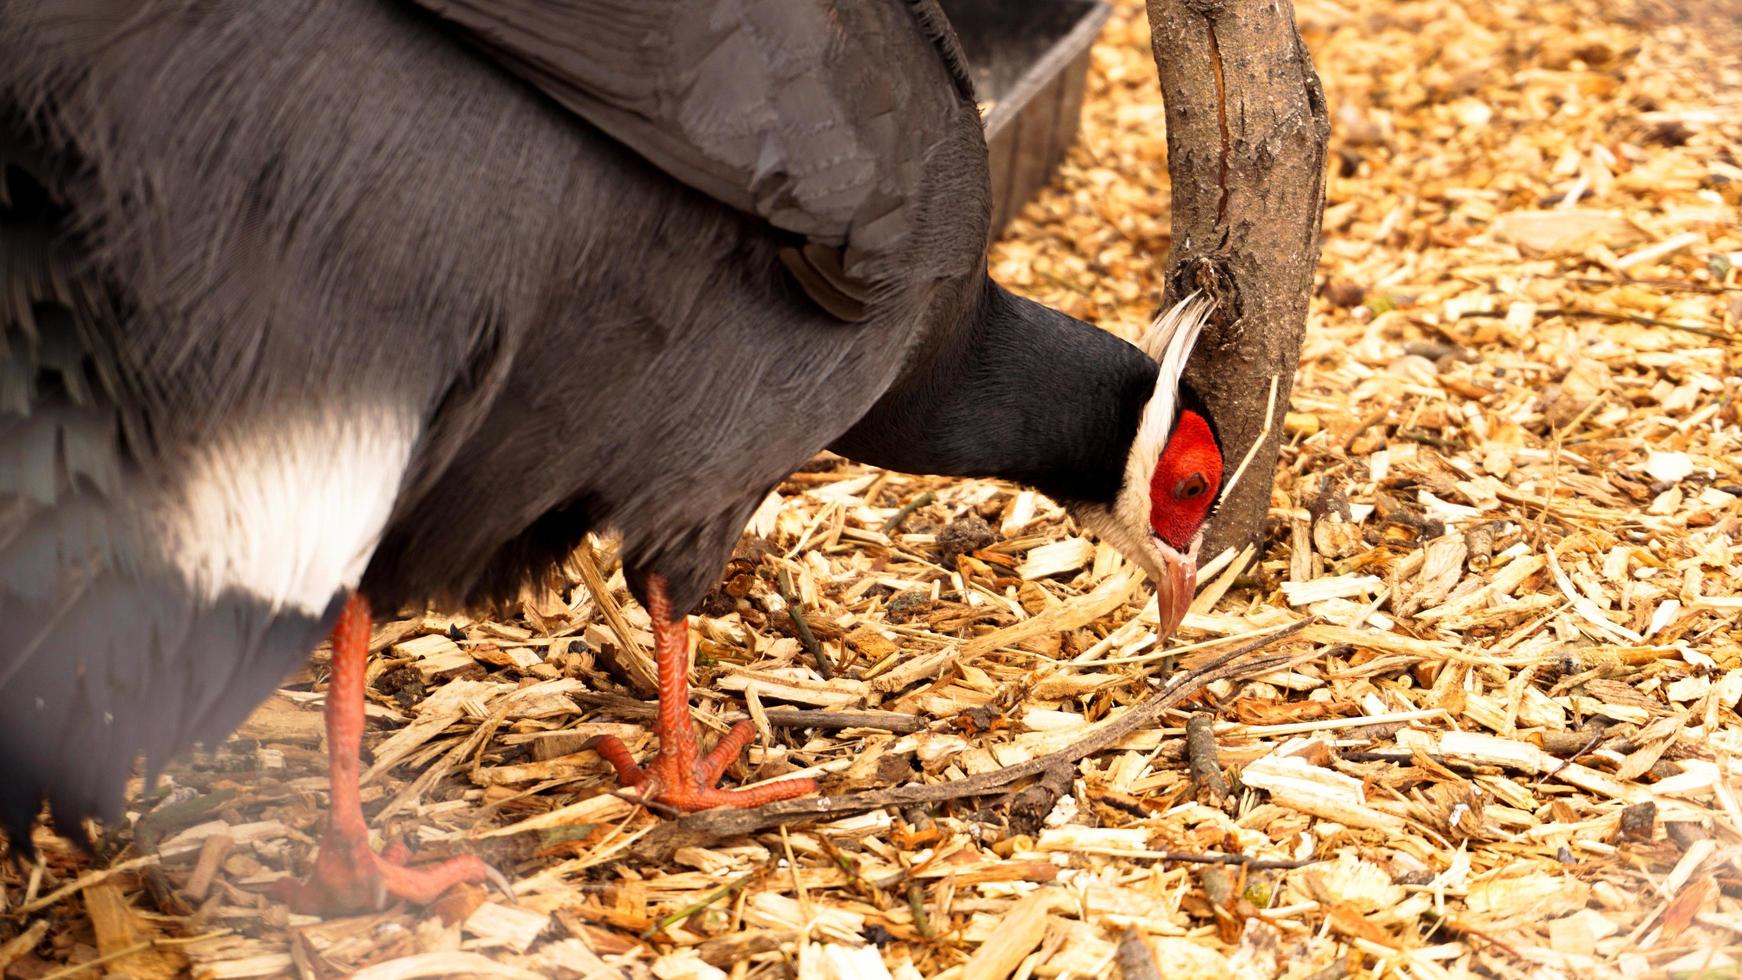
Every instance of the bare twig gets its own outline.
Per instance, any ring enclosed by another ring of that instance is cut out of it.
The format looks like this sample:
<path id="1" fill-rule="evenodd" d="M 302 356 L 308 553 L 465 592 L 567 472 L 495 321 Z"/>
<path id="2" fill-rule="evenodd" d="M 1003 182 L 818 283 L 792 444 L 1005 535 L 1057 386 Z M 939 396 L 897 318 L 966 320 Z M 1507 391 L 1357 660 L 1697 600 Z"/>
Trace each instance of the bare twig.
<path id="1" fill-rule="evenodd" d="M 682 922 L 705 909 L 720 899 L 732 895 L 762 873 L 763 869 L 759 867 L 736 878 L 708 893 L 693 903 L 659 920 L 641 934 L 643 939 L 650 939 L 666 929 Z"/>
<path id="2" fill-rule="evenodd" d="M 931 491 L 926 491 L 906 502 L 879 528 L 880 533 L 886 536 L 890 535 L 899 528 L 906 518 L 919 508 L 926 506 L 935 501 L 937 495 Z"/>
<path id="3" fill-rule="evenodd" d="M 908 881 L 906 889 L 906 896 L 916 929 L 922 937 L 928 940 L 934 938 L 925 907 L 923 888 L 918 881 Z"/>
<path id="4" fill-rule="evenodd" d="M 1731 341 L 1738 339 L 1736 335 L 1719 330 L 1655 318 L 1642 315 L 1610 311 L 1577 309 L 1560 307 L 1539 309 L 1535 312 L 1537 316 L 1547 317 L 1590 318 L 1668 328 L 1690 333 L 1716 340 Z M 1501 310 L 1462 311 L 1458 319 L 1479 318 L 1504 319 L 1508 312 Z"/>
<path id="5" fill-rule="evenodd" d="M 1557 776 L 1594 748 L 1603 737 L 1603 733 L 1599 731 L 1592 735 L 1588 742 L 1580 749 L 1561 761 L 1559 765 L 1553 770 L 1540 776 L 1535 785 L 1539 787 L 1548 779 Z"/>
<path id="6" fill-rule="evenodd" d="M 1343 441 L 1342 448 L 1345 453 L 1349 452 L 1358 438 L 1369 429 L 1383 420 L 1391 412 L 1391 407 L 1386 405 L 1363 417 Z"/>
<path id="7" fill-rule="evenodd" d="M 1539 278 L 1549 279 L 1554 278 L 1580 284 L 1607 287 L 1630 285 L 1650 286 L 1669 290 L 1713 294 L 1742 291 L 1742 286 L 1698 283 L 1672 279 L 1619 277 L 1611 279 L 1586 276 L 1559 274 L 1538 274 Z"/>
<path id="8" fill-rule="evenodd" d="M 123 861 L 106 868 L 91 871 L 48 894 L 27 902 L 10 910 L 12 915 L 28 915 L 53 905 L 69 896 L 118 874 L 122 874 L 157 863 L 160 859 L 159 854 L 154 853 Z"/>
<path id="9" fill-rule="evenodd" d="M 822 730 L 837 730 L 855 728 L 875 729 L 903 734 L 924 730 L 928 727 L 926 720 L 918 716 L 899 712 L 859 710 L 779 709 L 764 709 L 765 718 L 775 727 L 810 728 Z M 739 720 L 735 716 L 725 720 L 733 722 Z"/>
<path id="10" fill-rule="evenodd" d="M 763 713 L 771 726 L 785 728 L 807 728 L 821 730 L 837 730 L 858 728 L 879 730 L 902 734 L 924 730 L 929 726 L 927 720 L 919 716 L 900 712 L 865 710 L 766 708 Z M 573 694 L 577 701 L 606 706 L 612 715 L 639 720 L 657 718 L 658 703 L 584 691 Z M 711 721 L 727 726 L 750 717 L 746 712 L 726 712 L 712 717 Z"/>
<path id="11" fill-rule="evenodd" d="M 1409 428 L 1397 430 L 1396 436 L 1401 439 L 1426 445 L 1446 451 L 1460 451 L 1466 448 L 1462 440 L 1443 438 L 1425 430 Z"/>
<path id="12" fill-rule="evenodd" d="M 1418 758 L 1424 758 L 1459 775 L 1471 775 L 1481 772 L 1480 768 L 1469 763 L 1445 757 L 1436 753 L 1414 752 L 1402 750 L 1339 751 L 1338 757 L 1347 762 L 1357 763 L 1370 762 L 1384 762 L 1406 765 L 1414 763 Z"/>
<path id="13" fill-rule="evenodd" d="M 826 795 L 783 801 L 756 808 L 707 810 L 655 828 L 635 844 L 635 854 L 657 860 L 681 846 L 697 845 L 804 819 L 864 812 L 887 807 L 954 800 L 990 793 L 1061 764 L 1070 764 L 1111 746 L 1155 720 L 1162 713 L 1190 701 L 1213 681 L 1270 674 L 1299 659 L 1294 654 L 1278 654 L 1243 660 L 1248 655 L 1302 631 L 1312 620 L 1299 621 L 1229 650 L 1194 670 L 1178 675 L 1175 682 L 1061 750 L 1009 767 L 943 783 L 910 785 L 834 796 Z"/>
<path id="14" fill-rule="evenodd" d="M 1324 862 L 1330 859 L 1324 857 L 1300 859 L 1261 859 L 1239 854 L 1193 854 L 1178 852 L 1165 852 L 1166 856 L 1159 860 L 1175 862 L 1240 866 L 1250 870 L 1293 870 Z"/>
<path id="15" fill-rule="evenodd" d="M 821 675 L 827 680 L 831 680 L 836 676 L 833 664 L 820 642 L 813 633 L 804 614 L 802 600 L 788 570 L 782 567 L 777 574 L 777 584 L 786 606 L 786 610 L 801 643 L 811 655 Z"/>
<path id="16" fill-rule="evenodd" d="M 1229 788 L 1221 770 L 1213 728 L 1214 718 L 1209 712 L 1200 712 L 1192 714 L 1187 722 L 1187 750 L 1190 774 L 1198 788 L 1200 797 L 1209 805 L 1218 806 L 1228 796 Z"/>

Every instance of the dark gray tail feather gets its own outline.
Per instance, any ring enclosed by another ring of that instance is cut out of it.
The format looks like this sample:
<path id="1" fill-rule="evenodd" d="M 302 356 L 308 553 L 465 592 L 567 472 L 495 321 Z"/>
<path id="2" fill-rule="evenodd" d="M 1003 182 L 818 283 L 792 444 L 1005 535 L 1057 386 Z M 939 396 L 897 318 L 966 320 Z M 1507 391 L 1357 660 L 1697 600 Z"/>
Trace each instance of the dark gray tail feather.
<path id="1" fill-rule="evenodd" d="M 172 757 L 195 743 L 211 744 L 229 734 L 309 652 L 337 616 L 343 597 L 337 597 L 322 617 L 270 610 L 252 596 L 230 594 L 213 603 L 196 602 L 172 579 L 130 581 L 111 571 L 87 585 L 69 605 L 58 610 L 11 593 L 0 577 L 0 621 L 8 624 L 7 636 L 0 638 L 0 662 L 6 669 L 0 695 L 0 827 L 17 853 L 31 853 L 30 829 L 46 801 L 58 832 L 82 844 L 81 824 L 87 817 L 111 821 L 120 815 L 125 784 L 140 760 L 153 776 Z"/>

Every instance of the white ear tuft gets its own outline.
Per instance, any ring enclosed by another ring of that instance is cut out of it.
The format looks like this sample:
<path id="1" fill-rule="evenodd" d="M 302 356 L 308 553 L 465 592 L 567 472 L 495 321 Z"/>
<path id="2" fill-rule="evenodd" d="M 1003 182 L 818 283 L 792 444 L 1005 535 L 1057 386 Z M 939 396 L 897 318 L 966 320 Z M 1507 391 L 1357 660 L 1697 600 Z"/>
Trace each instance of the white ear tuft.
<path id="1" fill-rule="evenodd" d="M 1154 390 L 1144 409 L 1128 456 L 1125 481 L 1114 509 L 1119 518 L 1139 527 L 1147 526 L 1149 483 L 1174 422 L 1178 403 L 1179 380 L 1197 339 L 1215 303 L 1195 292 L 1160 315 L 1139 346 L 1159 363 L 1159 370 Z"/>
<path id="2" fill-rule="evenodd" d="M 1138 346 L 1161 366 L 1161 376 L 1170 387 L 1177 387 L 1180 375 L 1202 329 L 1215 305 L 1212 300 L 1201 297 L 1201 293 L 1196 291 L 1159 315 Z"/>

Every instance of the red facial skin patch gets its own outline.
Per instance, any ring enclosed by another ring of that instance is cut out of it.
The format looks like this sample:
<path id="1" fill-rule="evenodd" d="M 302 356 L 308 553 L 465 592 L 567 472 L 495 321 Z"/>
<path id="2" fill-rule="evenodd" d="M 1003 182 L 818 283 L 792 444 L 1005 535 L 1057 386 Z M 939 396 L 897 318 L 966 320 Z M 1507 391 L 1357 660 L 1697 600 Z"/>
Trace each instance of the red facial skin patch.
<path id="1" fill-rule="evenodd" d="M 1181 413 L 1175 429 L 1159 459 L 1151 483 L 1151 526 L 1164 542 L 1182 553 L 1188 550 L 1192 539 L 1201 527 L 1216 498 L 1222 475 L 1222 457 L 1206 419 L 1189 410 Z"/>

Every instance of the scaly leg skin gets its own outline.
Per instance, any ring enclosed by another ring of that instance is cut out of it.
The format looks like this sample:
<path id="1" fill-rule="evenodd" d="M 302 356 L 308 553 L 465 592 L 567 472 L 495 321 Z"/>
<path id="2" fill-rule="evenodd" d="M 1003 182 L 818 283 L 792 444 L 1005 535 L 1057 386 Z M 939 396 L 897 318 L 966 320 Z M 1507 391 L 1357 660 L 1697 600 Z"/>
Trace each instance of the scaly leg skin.
<path id="1" fill-rule="evenodd" d="M 647 609 L 653 622 L 658 678 L 658 714 L 655 730 L 660 742 L 657 757 L 645 767 L 636 765 L 625 744 L 615 736 L 599 736 L 592 746 L 616 771 L 622 787 L 639 790 L 641 799 L 688 812 L 723 806 L 747 808 L 817 792 L 817 782 L 808 778 L 794 778 L 747 789 L 723 790 L 715 786 L 727 767 L 754 738 L 755 728 L 748 720 L 735 724 L 705 756 L 701 754 L 699 740 L 689 712 L 689 644 L 686 617 L 672 614 L 664 580 L 658 576 L 648 576 Z"/>
<path id="2" fill-rule="evenodd" d="M 326 704 L 331 789 L 328 820 L 310 880 L 298 883 L 286 878 L 277 891 L 298 913 L 331 914 L 382 909 L 391 897 L 426 905 L 457 883 L 489 883 L 511 896 L 506 879 L 475 856 L 463 856 L 434 865 L 412 868 L 402 866 L 409 855 L 403 845 L 392 844 L 380 856 L 371 851 L 360 799 L 360 755 L 364 722 L 364 682 L 370 624 L 369 605 L 360 595 L 350 597 L 332 633 L 333 657 Z"/>

